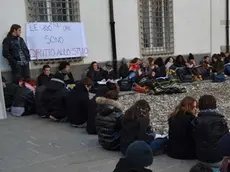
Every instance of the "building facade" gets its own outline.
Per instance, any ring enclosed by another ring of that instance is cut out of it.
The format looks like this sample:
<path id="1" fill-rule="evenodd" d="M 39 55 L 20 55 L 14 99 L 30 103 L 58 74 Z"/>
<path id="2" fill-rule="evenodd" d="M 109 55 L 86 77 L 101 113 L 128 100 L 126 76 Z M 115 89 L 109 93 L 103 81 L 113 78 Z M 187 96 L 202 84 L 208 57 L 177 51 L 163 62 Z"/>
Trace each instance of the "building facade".
<path id="1" fill-rule="evenodd" d="M 226 35 L 225 31 L 226 15 L 226 8 L 225 0 L 132 0 L 114 0 L 114 15 L 116 34 L 117 60 L 124 58 L 131 59 L 135 57 L 164 56 L 193 53 L 198 56 L 203 56 L 204 54 L 217 53 L 221 52 L 226 44 Z M 23 31 L 22 35 L 25 39 L 25 26 L 27 22 L 38 22 L 42 21 L 57 22 L 84 22 L 86 38 L 89 51 L 89 56 L 84 58 L 80 63 L 73 60 L 72 64 L 73 68 L 73 72 L 78 79 L 82 70 L 88 66 L 92 61 L 103 62 L 112 60 L 112 55 L 109 10 L 109 0 L 16 0 L 1 0 L 0 13 L 0 22 L 2 23 L 0 31 L 0 39 L 3 40 L 12 24 L 21 24 Z M 8 77 L 10 73 L 10 69 L 6 60 L 1 56 L 0 61 L 0 65 L 3 75 Z M 42 62 L 31 62 L 31 72 L 33 77 L 37 74 L 42 65 Z M 56 66 L 57 62 L 52 60 L 52 66 Z"/>

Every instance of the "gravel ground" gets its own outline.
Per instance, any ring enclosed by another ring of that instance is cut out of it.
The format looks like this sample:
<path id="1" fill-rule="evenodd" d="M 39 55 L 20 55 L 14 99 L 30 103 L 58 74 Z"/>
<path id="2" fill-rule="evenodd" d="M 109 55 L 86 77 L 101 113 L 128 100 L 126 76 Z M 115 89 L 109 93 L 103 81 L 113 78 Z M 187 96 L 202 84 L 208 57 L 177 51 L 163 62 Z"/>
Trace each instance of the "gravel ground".
<path id="1" fill-rule="evenodd" d="M 222 83 L 213 83 L 208 81 L 206 82 L 194 83 L 179 85 L 175 85 L 173 86 L 185 87 L 188 93 L 169 95 L 160 95 L 158 96 L 135 93 L 134 94 L 121 96 L 119 100 L 125 107 L 125 109 L 127 109 L 138 100 L 143 99 L 147 100 L 150 104 L 151 110 L 151 123 L 156 132 L 159 133 L 164 134 L 162 133 L 167 133 L 168 129 L 167 121 L 168 117 L 168 116 L 174 109 L 177 104 L 186 96 L 191 96 L 197 99 L 198 100 L 200 96 L 204 95 L 205 94 L 210 94 L 216 97 L 218 105 L 218 109 L 221 114 L 225 115 L 226 119 L 230 125 L 230 100 L 229 102 L 230 96 L 230 80 L 228 80 Z"/>

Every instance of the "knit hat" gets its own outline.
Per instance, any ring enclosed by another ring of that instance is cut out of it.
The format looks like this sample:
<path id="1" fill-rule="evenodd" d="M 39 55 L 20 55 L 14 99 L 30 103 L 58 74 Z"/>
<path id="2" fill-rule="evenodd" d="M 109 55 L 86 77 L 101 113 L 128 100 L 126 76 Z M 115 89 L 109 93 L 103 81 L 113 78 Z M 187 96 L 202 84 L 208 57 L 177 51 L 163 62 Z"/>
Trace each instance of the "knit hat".
<path id="1" fill-rule="evenodd" d="M 219 149 L 219 151 L 220 151 L 222 156 L 230 156 L 230 133 L 227 134 L 221 138 L 218 145 Z"/>
<path id="2" fill-rule="evenodd" d="M 195 59 L 194 55 L 190 53 L 188 57 L 188 60 L 194 60 Z"/>
<path id="3" fill-rule="evenodd" d="M 109 61 L 105 63 L 105 66 L 108 68 L 112 68 L 113 67 L 111 62 Z"/>
<path id="4" fill-rule="evenodd" d="M 148 144 L 143 141 L 135 141 L 134 143 L 130 144 L 127 150 L 125 155 L 128 160 L 135 164 L 145 167 L 150 166 L 153 162 L 153 155 L 152 150 Z"/>

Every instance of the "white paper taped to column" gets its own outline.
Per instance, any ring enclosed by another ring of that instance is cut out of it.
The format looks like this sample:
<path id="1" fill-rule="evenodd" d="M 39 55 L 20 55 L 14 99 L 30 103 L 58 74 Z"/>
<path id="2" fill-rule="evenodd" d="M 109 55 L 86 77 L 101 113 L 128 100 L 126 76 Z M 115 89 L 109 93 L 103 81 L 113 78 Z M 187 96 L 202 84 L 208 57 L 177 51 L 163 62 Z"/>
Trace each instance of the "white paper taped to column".
<path id="1" fill-rule="evenodd" d="M 64 58 L 73 57 L 84 57 L 88 56 L 88 49 L 86 44 L 84 28 L 84 25 L 81 23 L 68 22 L 64 23 L 42 22 L 37 22 L 33 23 L 28 23 L 26 27 L 26 35 L 27 45 L 30 51 L 31 60 L 50 59 Z"/>

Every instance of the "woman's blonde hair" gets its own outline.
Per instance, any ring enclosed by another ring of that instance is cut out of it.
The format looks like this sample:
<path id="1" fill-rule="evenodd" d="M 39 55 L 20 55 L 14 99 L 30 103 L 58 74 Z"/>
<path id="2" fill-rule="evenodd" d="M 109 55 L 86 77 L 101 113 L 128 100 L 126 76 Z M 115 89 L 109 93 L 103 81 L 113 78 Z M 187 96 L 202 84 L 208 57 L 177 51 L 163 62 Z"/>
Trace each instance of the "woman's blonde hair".
<path id="1" fill-rule="evenodd" d="M 179 112 L 184 112 L 182 113 L 189 112 L 193 112 L 191 111 L 195 108 L 194 106 L 194 102 L 197 102 L 195 101 L 197 100 L 192 97 L 188 96 L 184 98 L 175 109 L 174 112 L 170 114 L 170 116 L 174 116 Z"/>

